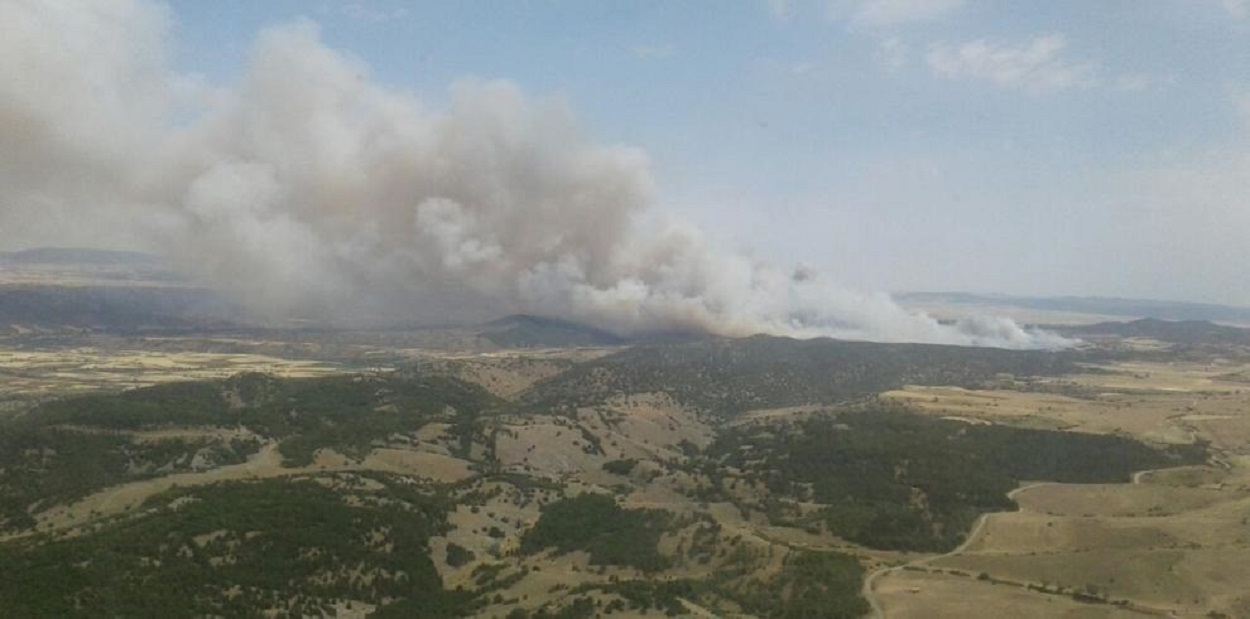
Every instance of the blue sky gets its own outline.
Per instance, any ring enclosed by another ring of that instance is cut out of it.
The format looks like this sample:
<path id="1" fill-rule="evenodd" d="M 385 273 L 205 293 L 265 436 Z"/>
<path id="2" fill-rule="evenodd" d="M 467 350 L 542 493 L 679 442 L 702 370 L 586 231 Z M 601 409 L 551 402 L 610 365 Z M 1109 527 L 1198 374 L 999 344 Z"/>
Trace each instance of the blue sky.
<path id="1" fill-rule="evenodd" d="M 692 222 L 722 243 L 782 263 L 805 262 L 852 286 L 889 290 L 950 289 L 1036 294 L 1139 296 L 1250 304 L 1250 278 L 1243 277 L 1250 191 L 1244 179 L 1250 99 L 1250 1 L 1226 0 L 996 2 L 972 0 L 869 0 L 722 2 L 578 2 L 553 0 L 506 2 L 320 2 L 223 0 L 172 2 L 174 66 L 225 85 L 240 78 L 258 31 L 302 18 L 316 22 L 325 45 L 363 60 L 373 79 L 436 108 L 447 103 L 450 84 L 469 76 L 513 81 L 531 97 L 563 99 L 597 142 L 638 145 L 650 156 L 658 209 Z"/>

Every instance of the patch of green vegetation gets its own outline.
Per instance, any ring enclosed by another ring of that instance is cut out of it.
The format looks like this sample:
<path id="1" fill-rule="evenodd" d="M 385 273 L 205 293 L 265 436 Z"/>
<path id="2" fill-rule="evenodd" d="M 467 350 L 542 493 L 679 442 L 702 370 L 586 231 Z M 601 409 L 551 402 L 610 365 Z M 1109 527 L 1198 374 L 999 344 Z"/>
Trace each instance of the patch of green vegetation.
<path id="1" fill-rule="evenodd" d="M 638 459 L 623 459 L 610 461 L 603 464 L 602 469 L 607 472 L 618 475 L 626 476 L 632 472 L 638 463 Z"/>
<path id="2" fill-rule="evenodd" d="M 595 434 L 579 424 L 577 427 L 585 443 L 582 447 L 583 452 L 590 455 L 605 455 L 600 438 Z"/>
<path id="3" fill-rule="evenodd" d="M 1123 437 L 972 424 L 932 418 L 881 407 L 799 422 L 789 426 L 743 427 L 726 430 L 709 449 L 704 468 L 716 483 L 723 481 L 715 472 L 730 466 L 764 482 L 775 499 L 812 501 L 825 505 L 819 519 L 834 534 L 873 548 L 933 551 L 949 550 L 960 543 L 980 513 L 1010 509 L 1014 505 L 1005 495 L 1023 480 L 1045 480 L 1074 483 L 1127 481 L 1134 471 L 1204 461 L 1206 452 L 1199 446 L 1164 452 Z M 785 505 L 774 500 L 769 505 L 775 516 L 786 517 Z"/>
<path id="4" fill-rule="evenodd" d="M 352 458 L 364 458 L 374 442 L 395 434 L 415 431 L 434 417 L 442 416 L 448 408 L 460 414 L 476 416 L 483 410 L 498 407 L 500 402 L 481 388 L 453 378 L 432 376 L 404 379 L 392 377 L 339 376 L 333 377 L 279 381 L 264 400 L 233 412 L 239 423 L 265 436 L 284 437 L 279 447 L 287 465 L 300 466 L 310 464 L 317 449 L 329 447 Z"/>
<path id="5" fill-rule="evenodd" d="M 121 430 L 155 429 L 174 426 L 220 426 L 229 424 L 223 413 L 228 407 L 219 386 L 209 382 L 179 382 L 153 386 L 115 394 L 97 395 L 49 402 L 23 417 L 22 422 L 41 426 L 62 424 Z"/>
<path id="6" fill-rule="evenodd" d="M 353 600 L 376 604 L 394 601 L 429 610 L 420 616 L 456 616 L 463 613 L 467 597 L 445 591 L 426 547 L 429 537 L 445 531 L 445 502 L 414 489 L 401 478 L 373 475 L 383 490 L 363 490 L 347 478 L 238 482 L 170 491 L 148 501 L 144 514 L 68 539 L 39 539 L 0 546 L 0 605 L 12 616 L 98 616 L 103 608 L 112 616 L 152 616 L 175 617 L 218 616 L 258 617 L 268 610 L 298 616 L 329 614 L 336 601 Z"/>
<path id="7" fill-rule="evenodd" d="M 225 441 L 174 438 L 157 441 L 138 442 L 123 434 L 86 428 L 55 426 L 29 426 L 13 431 L 8 428 L 0 432 L 0 530 L 29 528 L 35 524 L 30 513 L 58 504 L 75 500 L 103 487 L 143 478 L 241 462 L 260 447 L 258 442 L 240 439 Z"/>
<path id="8" fill-rule="evenodd" d="M 350 375 L 301 379 L 282 379 L 250 372 L 219 382 L 194 382 L 167 384 L 116 394 L 75 398 L 48 403 L 22 417 L 14 428 L 55 425 L 77 425 L 118 430 L 145 430 L 179 426 L 244 427 L 266 437 L 292 439 L 282 450 L 295 464 L 307 464 L 315 448 L 328 447 L 355 453 L 367 450 L 370 441 L 394 433 L 418 429 L 432 416 L 440 415 L 446 410 L 478 412 L 499 407 L 503 403 L 478 386 L 444 376 L 372 376 Z"/>
<path id="9" fill-rule="evenodd" d="M 485 587 L 489 587 L 491 583 L 497 582 L 500 575 L 508 566 L 502 563 L 481 563 L 473 569 L 471 574 L 476 584 Z"/>
<path id="10" fill-rule="evenodd" d="M 863 616 L 868 610 L 868 604 L 860 595 L 864 570 L 856 558 L 839 552 L 791 551 L 780 573 L 762 579 L 755 576 L 766 561 L 740 546 L 710 578 L 699 580 L 629 580 L 605 583 L 586 583 L 572 592 L 600 591 L 622 598 L 605 606 L 604 611 L 645 613 L 655 610 L 669 616 L 683 615 L 689 612 L 682 600 L 691 600 L 715 606 L 719 600 L 729 600 L 741 611 L 760 617 L 783 619 L 837 619 Z"/>
<path id="11" fill-rule="evenodd" d="M 560 492 L 564 487 L 558 482 L 550 479 L 519 473 L 503 471 L 505 472 L 493 472 L 483 475 L 480 479 L 509 484 L 524 492 L 529 493 L 537 491 Z"/>
<path id="12" fill-rule="evenodd" d="M 780 574 L 768 582 L 753 581 L 740 588 L 723 592 L 746 612 L 771 619 L 851 619 L 864 616 L 869 610 L 868 602 L 860 595 L 864 571 L 858 560 L 851 556 L 835 552 L 795 551 L 789 556 Z"/>
<path id="13" fill-rule="evenodd" d="M 470 563 L 476 559 L 476 554 L 462 546 L 455 543 L 448 543 L 446 550 L 446 564 L 455 568 L 461 567 Z"/>
<path id="14" fill-rule="evenodd" d="M 579 592 L 596 590 L 620 596 L 624 600 L 617 604 L 609 604 L 604 610 L 619 611 L 628 610 L 646 612 L 656 610 L 670 616 L 676 616 L 687 612 L 685 605 L 681 603 L 681 598 L 694 598 L 704 589 L 697 581 L 683 579 L 679 580 L 628 580 L 609 583 L 589 583 L 578 587 L 574 592 Z"/>
<path id="15" fill-rule="evenodd" d="M 591 564 L 625 566 L 647 571 L 657 571 L 668 567 L 669 562 L 656 548 L 672 515 L 662 510 L 638 509 L 625 509 L 619 506 L 613 497 L 594 493 L 584 493 L 575 497 L 560 500 L 544 507 L 537 523 L 521 537 L 521 551 L 530 554 L 554 547 L 557 553 L 584 551 L 589 552 Z"/>

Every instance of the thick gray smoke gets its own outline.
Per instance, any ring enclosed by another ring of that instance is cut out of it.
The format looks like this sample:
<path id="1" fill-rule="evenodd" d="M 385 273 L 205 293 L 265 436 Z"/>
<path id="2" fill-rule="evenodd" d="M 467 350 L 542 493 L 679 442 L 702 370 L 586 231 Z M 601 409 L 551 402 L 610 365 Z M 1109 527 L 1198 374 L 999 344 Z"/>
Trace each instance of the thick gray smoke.
<path id="1" fill-rule="evenodd" d="M 264 312 L 342 320 L 468 321 L 523 311 L 581 320 L 619 332 L 697 329 L 731 336 L 755 333 L 1022 347 L 1062 346 L 1066 341 L 995 318 L 950 326 L 900 308 L 887 295 L 849 292 L 807 271 L 792 273 L 751 258 L 717 249 L 692 230 L 654 215 L 647 157 L 636 148 L 590 144 L 562 102 L 529 99 L 510 83 L 467 80 L 454 85 L 448 106 L 430 110 L 413 96 L 374 84 L 364 63 L 322 45 L 315 24 L 301 22 L 260 33 L 245 77 L 237 85 L 215 86 L 171 72 L 164 58 L 170 21 L 163 8 L 138 1 L 96 0 L 70 3 L 0 0 L 0 131 L 1 235 L 7 243 L 144 244 Z"/>

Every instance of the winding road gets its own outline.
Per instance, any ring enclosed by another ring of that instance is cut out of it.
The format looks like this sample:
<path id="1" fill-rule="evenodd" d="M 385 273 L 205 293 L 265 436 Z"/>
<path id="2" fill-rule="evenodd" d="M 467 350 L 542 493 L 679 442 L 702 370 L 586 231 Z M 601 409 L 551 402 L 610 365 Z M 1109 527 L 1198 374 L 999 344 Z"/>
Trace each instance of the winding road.
<path id="1" fill-rule="evenodd" d="M 875 585 L 877 580 L 889 573 L 898 571 L 910 567 L 916 567 L 961 554 L 979 537 L 989 517 L 1009 512 L 992 512 L 981 515 L 974 524 L 964 542 L 949 552 L 942 554 L 929 556 L 894 566 L 880 568 L 872 572 L 865 579 L 861 594 L 870 604 L 872 616 L 879 619 L 884 619 L 885 615 L 884 609 L 875 594 Z M 1135 601 L 1130 601 L 1121 608 L 1155 616 L 1173 616 L 1172 609 L 1157 607 Z M 1060 482 L 1035 482 L 1018 487 L 1007 494 L 1008 498 L 1014 500 L 1019 493 L 1030 489 L 1052 485 L 1065 485 Z M 1141 484 L 1144 476 L 1160 469 L 1148 469 L 1135 472 L 1131 477 L 1130 484 Z"/>
<path id="2" fill-rule="evenodd" d="M 989 514 L 983 514 L 978 518 L 964 542 L 950 552 L 926 557 L 894 566 L 880 568 L 871 573 L 865 580 L 861 593 L 871 606 L 872 616 L 881 619 L 885 617 L 884 611 L 874 592 L 874 587 L 877 580 L 884 575 L 910 567 L 924 565 L 940 559 L 956 555 L 964 551 L 979 534 Z"/>
<path id="3" fill-rule="evenodd" d="M 885 617 L 884 611 L 874 592 L 875 582 L 881 577 L 889 573 L 902 570 L 908 567 L 916 567 L 961 554 L 978 538 L 988 518 L 1000 512 L 981 514 L 976 521 L 963 542 L 954 549 L 946 553 L 924 557 L 916 560 L 894 566 L 879 568 L 868 575 L 864 582 L 861 594 L 870 604 L 872 616 L 881 619 Z M 1009 492 L 1006 497 L 1013 500 L 1018 493 L 1028 489 L 1049 485 L 1053 485 L 1057 482 L 1038 482 L 1021 486 Z M 1133 477 L 1135 483 L 1138 477 Z"/>

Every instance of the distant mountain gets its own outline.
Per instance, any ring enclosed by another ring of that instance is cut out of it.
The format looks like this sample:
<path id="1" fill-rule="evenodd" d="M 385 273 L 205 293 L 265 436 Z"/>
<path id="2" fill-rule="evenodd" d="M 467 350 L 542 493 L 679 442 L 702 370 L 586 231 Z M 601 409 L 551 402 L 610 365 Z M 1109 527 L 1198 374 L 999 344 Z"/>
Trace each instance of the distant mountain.
<path id="1" fill-rule="evenodd" d="M 6 326 L 45 329 L 86 329 L 94 331 L 129 332 L 156 330 L 176 330 L 221 328 L 239 324 L 243 318 L 242 310 L 210 289 L 182 287 L 68 286 L 0 286 L 0 333 Z"/>
<path id="2" fill-rule="evenodd" d="M 140 252 L 78 248 L 37 248 L 12 252 L 0 252 L 0 264 L 21 265 L 95 265 L 158 267 L 164 263 L 159 256 Z"/>
<path id="3" fill-rule="evenodd" d="M 237 325 L 244 321 L 244 313 L 240 307 L 213 290 L 193 285 L 167 266 L 159 256 L 139 252 L 74 248 L 39 248 L 0 254 L 0 332 L 55 331 L 64 329 L 115 332 L 220 328 Z"/>
<path id="4" fill-rule="evenodd" d="M 185 278 L 171 267 L 159 256 L 140 252 L 81 248 L 36 248 L 12 252 L 0 252 L 0 284 L 18 282 L 32 284 L 112 285 L 120 283 L 126 285 L 148 283 L 185 285 Z"/>
<path id="5" fill-rule="evenodd" d="M 1218 344 L 1239 343 L 1250 345 L 1250 329 L 1239 328 L 1215 324 L 1209 321 L 1193 320 L 1174 321 L 1148 318 L 1125 322 L 1107 322 L 1058 329 L 1064 334 L 1087 338 L 1100 336 L 1115 337 L 1140 337 L 1181 344 Z"/>
<path id="6" fill-rule="evenodd" d="M 512 315 L 483 325 L 482 337 L 496 345 L 506 348 L 549 348 L 591 346 L 614 346 L 626 344 L 629 340 L 606 331 L 568 320 L 527 315 Z"/>
<path id="7" fill-rule="evenodd" d="M 1207 321 L 1241 323 L 1250 324 L 1250 308 L 1213 304 L 1137 299 L 1068 296 L 1054 297 L 1031 297 L 950 292 L 910 292 L 893 295 L 897 300 L 905 304 L 985 305 L 1015 307 L 1036 310 L 1083 313 L 1138 318 L 1153 318 L 1176 321 Z"/>

